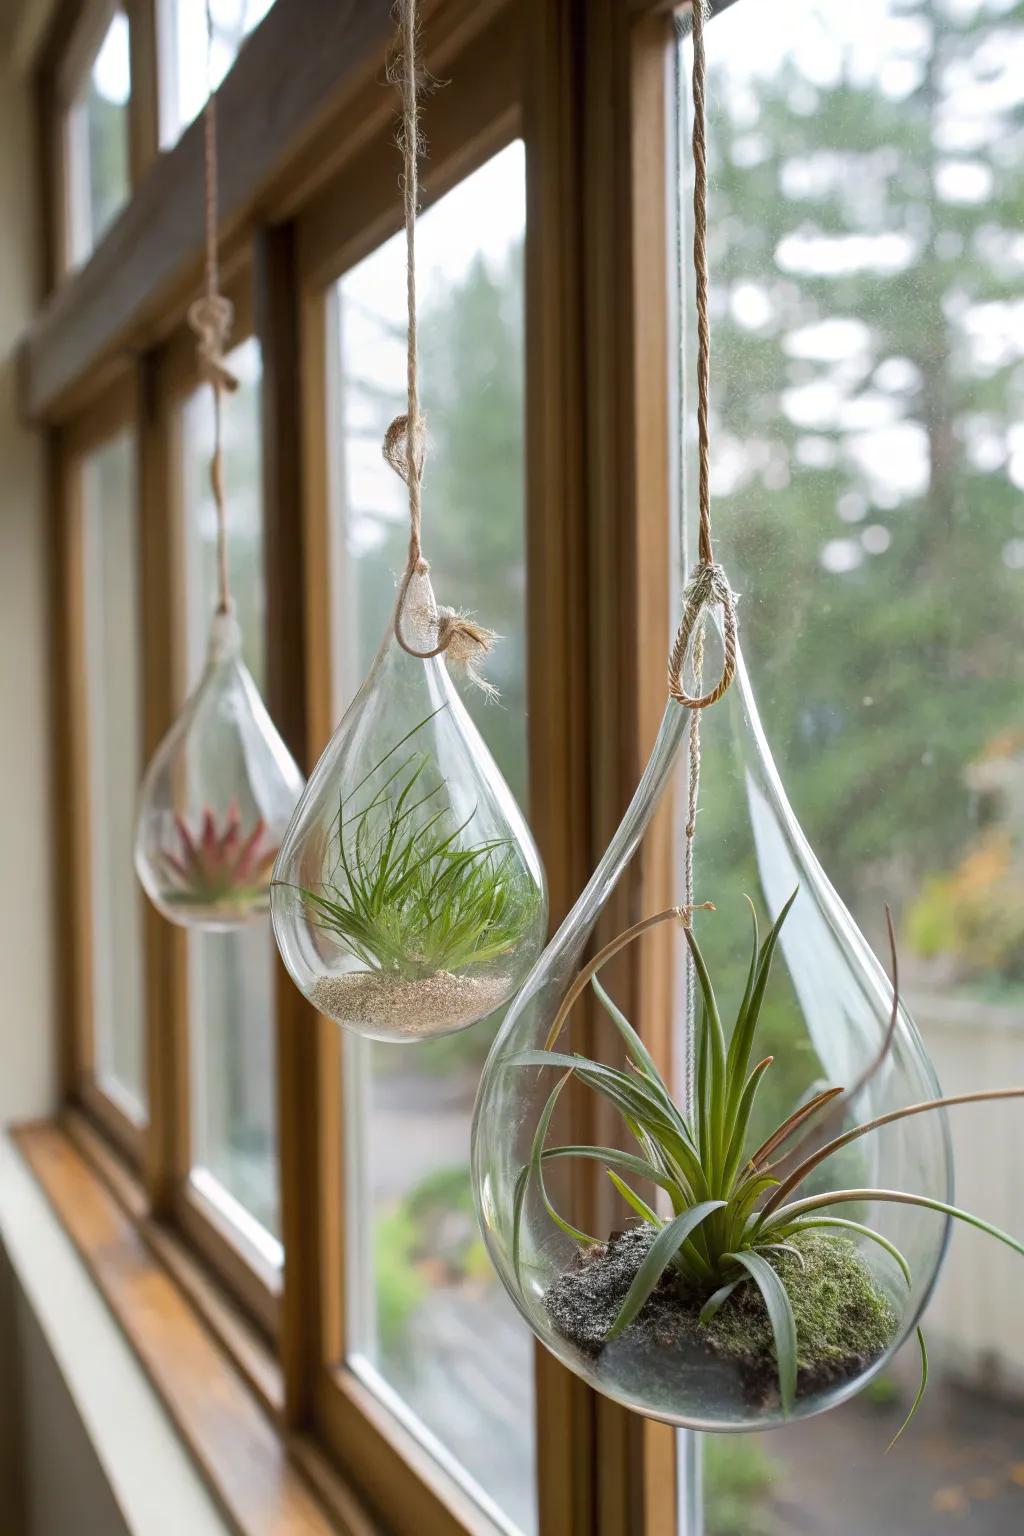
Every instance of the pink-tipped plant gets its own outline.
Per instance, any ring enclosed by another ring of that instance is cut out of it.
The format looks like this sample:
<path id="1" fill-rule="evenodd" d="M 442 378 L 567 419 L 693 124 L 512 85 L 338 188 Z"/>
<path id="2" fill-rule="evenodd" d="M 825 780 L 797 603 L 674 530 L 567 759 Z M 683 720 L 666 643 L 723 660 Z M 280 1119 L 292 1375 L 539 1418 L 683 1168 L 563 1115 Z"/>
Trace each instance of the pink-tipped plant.
<path id="1" fill-rule="evenodd" d="M 165 848 L 160 855 L 168 883 L 164 897 L 169 903 L 207 907 L 245 907 L 268 900 L 270 873 L 279 848 L 268 840 L 266 825 L 259 817 L 248 833 L 243 833 L 240 810 L 232 800 L 220 828 L 212 807 L 204 806 L 198 832 L 191 831 L 184 815 L 176 813 L 174 819 L 178 842 L 173 848 Z"/>

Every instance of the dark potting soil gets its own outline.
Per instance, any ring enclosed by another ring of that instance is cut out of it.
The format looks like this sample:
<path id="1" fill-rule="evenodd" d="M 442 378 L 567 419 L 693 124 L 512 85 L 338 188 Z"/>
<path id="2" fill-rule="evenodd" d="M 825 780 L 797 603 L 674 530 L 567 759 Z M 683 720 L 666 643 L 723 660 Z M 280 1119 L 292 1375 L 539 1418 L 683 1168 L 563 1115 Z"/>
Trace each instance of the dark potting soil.
<path id="1" fill-rule="evenodd" d="M 574 1262 L 547 1290 L 543 1301 L 556 1330 L 597 1361 L 608 1349 L 617 1352 L 616 1370 L 639 1380 L 648 1375 L 668 1380 L 680 1370 L 719 1365 L 737 1377 L 743 1398 L 754 1406 L 770 1407 L 778 1402 L 778 1377 L 772 1329 L 761 1294 L 752 1280 L 739 1286 L 709 1324 L 698 1321 L 707 1294 L 687 1292 L 674 1270 L 666 1273 L 636 1318 L 610 1346 L 605 1339 L 655 1234 L 646 1223 L 611 1235 L 606 1243 L 579 1249 Z M 791 1240 L 802 1259 L 784 1252 L 765 1255 L 785 1283 L 796 1321 L 798 1356 L 797 1396 L 817 1393 L 860 1374 L 886 1349 L 898 1325 L 892 1305 L 876 1283 L 853 1243 L 844 1238 L 808 1232 Z"/>

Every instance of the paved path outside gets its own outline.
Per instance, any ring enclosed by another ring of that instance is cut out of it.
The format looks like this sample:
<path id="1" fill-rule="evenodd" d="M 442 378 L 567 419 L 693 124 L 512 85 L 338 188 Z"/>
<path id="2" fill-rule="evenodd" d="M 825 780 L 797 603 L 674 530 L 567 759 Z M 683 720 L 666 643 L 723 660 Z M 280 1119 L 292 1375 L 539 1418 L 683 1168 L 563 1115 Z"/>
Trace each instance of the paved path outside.
<path id="1" fill-rule="evenodd" d="M 762 1441 L 765 1450 L 777 1456 L 785 1469 L 767 1504 L 788 1536 L 938 1536 L 947 1531 L 963 1536 L 1021 1536 L 1024 1531 L 1024 1406 L 1004 1406 L 979 1396 L 937 1376 L 920 1412 L 888 1456 L 884 1451 L 906 1408 L 902 1402 L 883 1409 L 862 1398 L 813 1422 Z"/>

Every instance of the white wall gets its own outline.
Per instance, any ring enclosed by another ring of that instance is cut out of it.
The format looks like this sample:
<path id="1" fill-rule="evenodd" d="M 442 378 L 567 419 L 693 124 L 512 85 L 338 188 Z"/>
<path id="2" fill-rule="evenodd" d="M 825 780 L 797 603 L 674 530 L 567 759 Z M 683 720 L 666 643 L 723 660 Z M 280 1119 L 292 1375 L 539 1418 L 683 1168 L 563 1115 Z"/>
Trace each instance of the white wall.
<path id="1" fill-rule="evenodd" d="M 947 1261 L 927 1316 L 928 1330 L 952 1364 L 976 1386 L 1018 1398 L 1024 1389 L 1024 1332 L 1021 1327 L 1021 1259 L 987 1235 L 959 1225 L 952 1235 Z M 1014 1006 L 948 996 L 927 996 L 913 999 L 914 1012 L 945 1093 L 959 1093 L 1024 1083 L 1024 1024 Z M 960 1107 L 949 1113 L 956 1169 L 956 1204 L 1017 1236 L 1024 1232 L 1024 1128 L 1018 1102 Z"/>

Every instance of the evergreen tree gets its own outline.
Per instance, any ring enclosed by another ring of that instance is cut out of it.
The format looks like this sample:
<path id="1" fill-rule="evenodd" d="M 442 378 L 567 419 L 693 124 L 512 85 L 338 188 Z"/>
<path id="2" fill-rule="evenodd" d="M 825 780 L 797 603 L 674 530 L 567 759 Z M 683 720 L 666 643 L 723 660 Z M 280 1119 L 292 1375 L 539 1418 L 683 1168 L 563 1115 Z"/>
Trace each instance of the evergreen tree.
<path id="1" fill-rule="evenodd" d="M 851 46 L 838 52 L 832 72 L 801 73 L 797 46 L 777 73 L 737 86 L 725 47 L 713 48 L 711 267 L 714 287 L 716 518 L 720 554 L 741 594 L 741 632 L 769 736 L 793 802 L 847 900 L 875 897 L 877 883 L 896 904 L 912 898 L 929 872 L 950 867 L 974 834 L 963 769 L 995 732 L 1024 719 L 1024 609 L 1021 598 L 1024 515 L 1013 462 L 1014 427 L 1024 390 L 1024 336 L 1009 323 L 1022 272 L 1024 107 L 1007 74 L 1024 6 L 981 0 L 972 8 L 942 0 L 892 0 L 885 45 L 871 69 Z M 711 794 L 702 831 L 705 867 L 737 804 Z M 822 3 L 799 7 L 802 34 L 829 36 L 835 8 Z M 710 752 L 720 732 L 707 717 Z"/>

